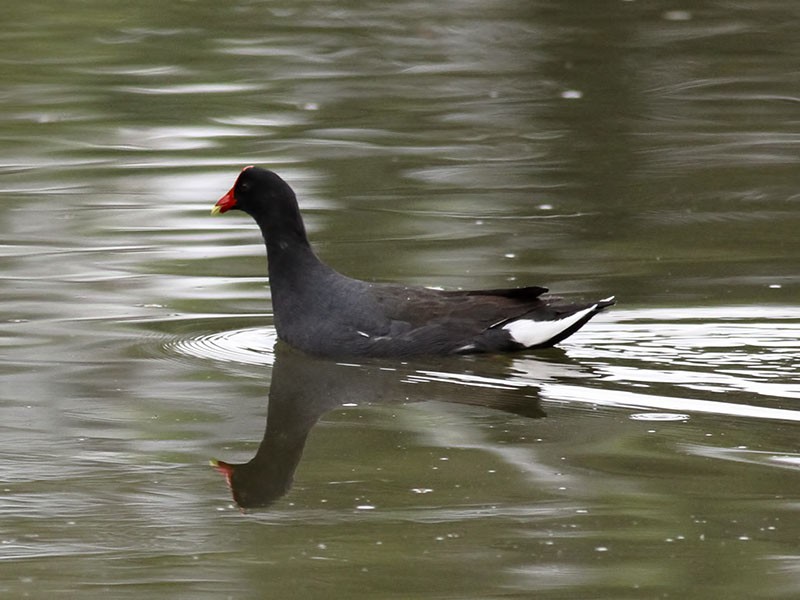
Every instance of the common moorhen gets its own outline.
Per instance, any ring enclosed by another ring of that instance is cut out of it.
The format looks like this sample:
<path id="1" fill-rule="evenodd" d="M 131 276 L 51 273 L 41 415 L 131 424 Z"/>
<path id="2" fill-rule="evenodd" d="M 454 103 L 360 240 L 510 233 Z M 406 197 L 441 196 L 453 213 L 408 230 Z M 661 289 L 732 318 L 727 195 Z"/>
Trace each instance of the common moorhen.
<path id="1" fill-rule="evenodd" d="M 275 325 L 279 338 L 295 348 L 312 355 L 331 357 L 378 357 L 509 352 L 553 346 L 574 333 L 599 312 L 615 303 L 614 296 L 587 304 L 568 303 L 557 297 L 545 295 L 548 289 L 536 286 L 519 288 L 467 291 L 448 291 L 395 284 L 366 282 L 342 275 L 321 261 L 310 246 L 294 192 L 289 185 L 274 172 L 253 166 L 243 168 L 231 190 L 218 201 L 212 210 L 212 215 L 238 208 L 253 217 L 261 230 L 266 246 Z"/>

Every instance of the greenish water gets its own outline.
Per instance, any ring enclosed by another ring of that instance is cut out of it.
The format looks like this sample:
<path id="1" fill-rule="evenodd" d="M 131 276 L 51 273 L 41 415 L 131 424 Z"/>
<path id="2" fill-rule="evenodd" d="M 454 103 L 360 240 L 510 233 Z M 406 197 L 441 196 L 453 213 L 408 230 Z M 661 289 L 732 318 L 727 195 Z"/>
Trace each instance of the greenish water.
<path id="1" fill-rule="evenodd" d="M 40 3 L 4 6 L 0 36 L 0 378 L 0 593 L 16 597 L 330 598 L 795 598 L 800 592 L 800 409 L 800 198 L 796 7 L 794 2 L 696 2 L 688 9 L 666 2 L 236 2 L 226 5 L 202 1 L 170 4 Z M 555 350 L 519 356 L 342 365 L 309 359 L 275 345 L 263 248 L 255 226 L 243 216 L 209 217 L 208 211 L 248 163 L 271 167 L 296 187 L 317 252 L 337 269 L 360 278 L 457 288 L 534 284 L 587 300 L 616 294 L 620 303 Z M 209 459 L 237 464 L 228 487 Z"/>

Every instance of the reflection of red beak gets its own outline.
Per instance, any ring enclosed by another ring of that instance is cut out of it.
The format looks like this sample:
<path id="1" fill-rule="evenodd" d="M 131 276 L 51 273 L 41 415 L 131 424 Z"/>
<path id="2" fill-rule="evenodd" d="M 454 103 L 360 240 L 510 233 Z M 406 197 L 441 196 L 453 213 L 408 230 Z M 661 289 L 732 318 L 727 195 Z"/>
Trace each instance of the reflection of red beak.
<path id="1" fill-rule="evenodd" d="M 217 460 L 211 460 L 210 462 L 211 466 L 215 468 L 218 472 L 224 475 L 228 486 L 231 487 L 231 482 L 234 469 L 233 465 Z"/>
<path id="2" fill-rule="evenodd" d="M 233 208 L 236 207 L 236 200 L 234 196 L 234 190 L 232 187 L 215 205 L 212 209 L 211 214 L 214 215 L 224 213 Z"/>

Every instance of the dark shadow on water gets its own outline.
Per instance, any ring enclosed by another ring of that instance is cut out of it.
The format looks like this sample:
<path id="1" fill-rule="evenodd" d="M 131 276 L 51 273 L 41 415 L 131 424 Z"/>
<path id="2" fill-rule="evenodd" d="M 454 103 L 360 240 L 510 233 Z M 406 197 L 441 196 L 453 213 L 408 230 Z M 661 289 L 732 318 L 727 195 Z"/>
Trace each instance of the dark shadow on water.
<path id="1" fill-rule="evenodd" d="M 246 463 L 236 464 L 214 461 L 216 468 L 225 475 L 236 503 L 242 508 L 255 508 L 268 506 L 289 491 L 309 433 L 324 414 L 344 405 L 363 405 L 431 401 L 477 406 L 534 419 L 546 416 L 539 404 L 537 387 L 529 385 L 502 385 L 502 379 L 486 378 L 479 381 L 436 379 L 437 371 L 421 370 L 420 365 L 342 364 L 305 356 L 279 343 L 277 347 L 269 396 L 266 429 L 256 455 Z M 463 372 L 466 363 L 463 359 L 457 372 L 455 362 L 432 365 L 446 373 Z M 494 364 L 507 373 L 508 359 Z"/>

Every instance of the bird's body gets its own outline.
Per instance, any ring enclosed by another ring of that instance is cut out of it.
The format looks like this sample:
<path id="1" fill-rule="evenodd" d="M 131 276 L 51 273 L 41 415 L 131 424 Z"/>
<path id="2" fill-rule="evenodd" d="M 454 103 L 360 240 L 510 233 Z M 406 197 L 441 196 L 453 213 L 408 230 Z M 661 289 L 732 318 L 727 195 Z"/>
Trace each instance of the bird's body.
<path id="1" fill-rule="evenodd" d="M 505 352 L 552 346 L 575 332 L 597 313 L 615 302 L 610 298 L 587 304 L 570 304 L 546 294 L 547 288 L 535 287 L 474 291 L 451 291 L 363 281 L 344 276 L 319 260 L 309 244 L 294 193 L 288 185 L 273 172 L 255 167 L 243 169 L 234 187 L 215 205 L 213 213 L 239 208 L 251 215 L 260 227 L 266 244 L 275 324 L 279 338 L 296 348 L 310 354 L 329 357 L 440 355 L 491 352 Z"/>

